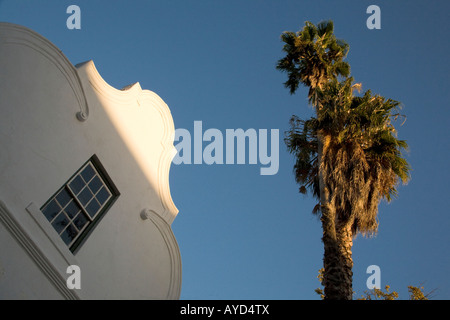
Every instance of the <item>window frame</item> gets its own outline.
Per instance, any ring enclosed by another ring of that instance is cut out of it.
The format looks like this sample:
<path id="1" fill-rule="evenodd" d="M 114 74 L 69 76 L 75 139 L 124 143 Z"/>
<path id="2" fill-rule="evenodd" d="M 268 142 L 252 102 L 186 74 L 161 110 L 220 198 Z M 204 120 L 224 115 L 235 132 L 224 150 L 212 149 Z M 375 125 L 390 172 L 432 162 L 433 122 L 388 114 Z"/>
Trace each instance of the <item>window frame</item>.
<path id="1" fill-rule="evenodd" d="M 96 155 L 94 154 L 44 203 L 40 209 L 45 219 L 50 225 L 52 229 L 56 232 L 59 238 L 70 251 L 75 254 L 86 240 L 120 195 L 119 191 Z M 87 221 L 77 234 L 73 240 L 67 244 L 62 237 L 63 233 L 57 230 L 51 221 L 56 221 L 54 220 L 62 214 L 70 222 L 61 230 L 64 230 L 73 224 L 78 215 L 83 215 Z M 77 194 L 70 185 L 90 164 L 94 170 L 94 174 L 88 182 L 84 181 L 84 185 Z M 99 189 L 93 194 L 91 199 L 85 204 L 82 203 L 79 197 L 83 190 L 88 187 L 95 177 L 99 177 L 102 183 Z M 109 191 L 110 195 L 105 202 L 100 204 L 100 207 L 92 217 L 87 208 L 99 192 L 104 187 Z M 50 220 L 44 212 L 44 210 L 53 200 L 57 201 L 60 209 L 56 215 Z M 74 217 L 67 216 L 65 209 L 73 201 L 80 210 Z M 57 197 L 63 189 L 71 196 L 64 206 L 60 205 Z"/>

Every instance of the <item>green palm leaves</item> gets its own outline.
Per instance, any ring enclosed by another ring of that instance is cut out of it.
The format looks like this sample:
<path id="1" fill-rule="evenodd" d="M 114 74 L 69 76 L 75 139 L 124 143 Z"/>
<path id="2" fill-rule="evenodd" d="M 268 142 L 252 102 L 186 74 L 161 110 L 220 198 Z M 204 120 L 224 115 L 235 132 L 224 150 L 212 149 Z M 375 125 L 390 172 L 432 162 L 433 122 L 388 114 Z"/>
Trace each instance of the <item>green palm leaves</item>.
<path id="1" fill-rule="evenodd" d="M 337 40 L 333 34 L 333 22 L 321 22 L 317 26 L 307 21 L 304 28 L 298 33 L 285 32 L 281 36 L 286 56 L 278 61 L 277 69 L 287 72 L 288 76 L 285 86 L 289 88 L 291 93 L 295 92 L 300 83 L 309 87 L 309 100 L 315 108 L 316 116 L 308 120 L 302 120 L 294 115 L 291 120 L 291 130 L 286 133 L 285 141 L 290 152 L 294 154 L 296 159 L 294 169 L 296 181 L 300 184 L 300 192 L 305 193 L 309 189 L 316 198 L 320 200 L 319 167 L 324 170 L 326 186 L 331 195 L 342 212 L 342 218 L 352 220 L 354 231 L 376 231 L 376 210 L 379 200 L 383 198 L 389 201 L 397 194 L 397 186 L 399 181 L 406 183 L 409 178 L 409 165 L 402 155 L 402 151 L 407 149 L 407 142 L 398 139 L 394 123 L 401 116 L 399 112 L 399 102 L 374 94 L 369 90 L 359 97 L 353 94 L 361 88 L 361 84 L 355 84 L 353 78 L 349 77 L 350 65 L 343 61 L 350 47 L 343 41 Z M 323 159 L 319 162 L 318 155 L 319 139 L 323 139 Z M 316 206 L 314 212 L 320 212 L 320 206 Z M 358 208 L 359 213 L 351 214 Z M 370 219 L 363 218 L 366 214 Z"/>
<path id="2" fill-rule="evenodd" d="M 408 181 L 410 166 L 401 154 L 407 147 L 406 142 L 398 139 L 394 123 L 399 117 L 399 102 L 374 94 L 369 90 L 360 96 L 354 94 L 362 88 L 350 75 L 350 65 L 344 61 L 350 47 L 344 41 L 336 39 L 333 33 L 333 22 L 320 22 L 317 26 L 308 21 L 300 32 L 284 32 L 281 37 L 284 44 L 283 50 L 286 56 L 278 61 L 277 69 L 287 73 L 288 79 L 284 84 L 293 95 L 301 84 L 309 88 L 308 99 L 315 109 L 315 115 L 306 121 L 293 116 L 290 122 L 291 128 L 286 134 L 285 141 L 289 151 L 295 155 L 294 171 L 296 180 L 300 185 L 300 192 L 305 193 L 309 190 L 318 201 L 312 212 L 320 215 L 323 229 L 324 257 L 324 289 L 325 299 L 352 299 L 352 269 L 353 263 L 351 255 L 352 239 L 357 233 L 368 234 L 376 233 L 378 226 L 377 216 L 380 199 L 391 200 L 397 193 L 397 184 Z"/>
<path id="3" fill-rule="evenodd" d="M 349 46 L 344 41 L 336 39 L 333 33 L 334 27 L 332 21 L 318 23 L 317 27 L 310 22 L 306 22 L 303 30 L 296 33 L 292 32 L 284 32 L 280 37 L 285 44 L 283 50 L 287 55 L 278 61 L 277 69 L 288 73 L 288 80 L 284 83 L 286 87 L 290 89 L 291 94 L 295 93 L 300 83 L 310 88 L 309 98 L 312 99 L 315 88 L 321 88 L 326 82 L 339 76 L 347 77 L 350 72 L 350 65 L 343 61 L 348 52 Z"/>

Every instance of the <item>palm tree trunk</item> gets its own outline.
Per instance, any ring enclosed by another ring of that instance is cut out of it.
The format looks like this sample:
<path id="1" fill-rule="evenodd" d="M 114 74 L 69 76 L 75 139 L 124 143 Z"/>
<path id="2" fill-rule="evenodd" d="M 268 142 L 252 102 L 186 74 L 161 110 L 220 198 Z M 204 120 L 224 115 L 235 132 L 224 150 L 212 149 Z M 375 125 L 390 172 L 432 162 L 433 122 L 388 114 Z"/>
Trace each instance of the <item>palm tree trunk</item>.
<path id="1" fill-rule="evenodd" d="M 322 157 L 324 149 L 328 147 L 329 141 L 329 137 L 323 136 L 319 131 L 318 136 L 318 149 L 319 171 L 319 181 L 321 208 L 322 213 L 321 217 L 323 232 L 322 240 L 324 244 L 324 274 L 323 282 L 325 299 L 334 300 L 351 300 L 353 292 L 352 287 L 352 269 L 353 265 L 352 256 L 352 231 L 349 222 L 345 225 L 341 224 L 337 220 L 337 209 L 331 201 L 331 192 L 327 186 L 323 168 Z"/>
<path id="2" fill-rule="evenodd" d="M 346 299 L 351 300 L 353 295 L 352 282 L 353 274 L 352 270 L 353 266 L 352 254 L 353 236 L 350 224 L 347 223 L 346 225 L 338 226 L 337 231 L 338 246 L 340 251 L 340 255 L 342 262 L 343 283 L 342 288 L 346 297 Z"/>
<path id="3" fill-rule="evenodd" d="M 330 215 L 322 215 L 323 236 L 322 240 L 324 244 L 324 277 L 323 282 L 325 299 L 334 300 L 351 300 L 353 295 L 352 282 L 352 278 L 353 274 L 352 269 L 353 265 L 352 254 L 352 234 L 349 227 L 336 227 L 334 219 L 330 219 Z"/>

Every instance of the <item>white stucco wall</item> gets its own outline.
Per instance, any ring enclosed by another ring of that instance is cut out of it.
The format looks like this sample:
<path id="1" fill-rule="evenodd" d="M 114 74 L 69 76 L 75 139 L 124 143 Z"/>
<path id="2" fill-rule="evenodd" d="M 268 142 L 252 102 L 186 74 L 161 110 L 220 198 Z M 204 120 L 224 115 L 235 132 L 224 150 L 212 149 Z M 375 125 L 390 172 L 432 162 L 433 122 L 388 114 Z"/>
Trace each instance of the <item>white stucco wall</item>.
<path id="1" fill-rule="evenodd" d="M 6 23 L 0 23 L 0 188 L 0 298 L 52 299 L 56 298 L 111 299 L 178 299 L 181 286 L 181 260 L 178 246 L 170 226 L 178 211 L 170 197 L 169 178 L 170 163 L 176 151 L 173 145 L 174 128 L 170 110 L 161 98 L 151 91 L 141 89 L 138 83 L 127 90 L 119 90 L 111 87 L 99 75 L 92 60 L 74 67 L 60 51 L 46 39 L 26 28 Z M 99 158 L 121 195 L 79 249 L 73 255 L 38 210 L 94 153 Z M 65 287 L 66 269 L 69 264 L 77 264 L 81 270 L 81 290 L 70 290 Z M 139 214 L 145 209 L 152 209 L 148 219 L 143 220 Z"/>

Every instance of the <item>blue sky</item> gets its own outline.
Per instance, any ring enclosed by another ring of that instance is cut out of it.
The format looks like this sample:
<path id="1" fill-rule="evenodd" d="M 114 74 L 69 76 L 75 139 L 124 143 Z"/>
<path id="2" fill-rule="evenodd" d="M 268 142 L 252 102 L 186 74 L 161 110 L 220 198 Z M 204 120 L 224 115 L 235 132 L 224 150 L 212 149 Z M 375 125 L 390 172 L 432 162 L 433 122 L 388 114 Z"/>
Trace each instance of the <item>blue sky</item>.
<path id="1" fill-rule="evenodd" d="M 251 0 L 117 1 L 95 0 L 45 1 L 4 0 L 0 2 L 0 20 L 20 24 L 35 30 L 59 47 L 73 64 L 92 59 L 103 78 L 116 89 L 138 81 L 142 87 L 156 92 L 170 107 L 176 127 L 193 131 L 194 121 L 202 121 L 203 129 L 280 129 L 279 172 L 274 176 L 260 176 L 260 165 L 172 165 L 170 176 L 172 198 L 180 211 L 172 226 L 180 248 L 183 266 L 182 299 L 320 299 L 314 291 L 318 286 L 317 273 L 322 265 L 323 250 L 320 221 L 311 213 L 315 200 L 299 193 L 292 174 L 293 158 L 287 151 L 282 140 L 292 114 L 305 118 L 314 114 L 306 99 L 308 89 L 302 88 L 293 96 L 282 86 L 286 76 L 275 69 L 276 61 L 283 56 L 280 35 L 283 31 L 298 31 L 307 20 L 314 22 L 330 19 L 335 22 L 335 35 L 351 44 L 348 58 L 355 80 L 374 92 L 401 102 L 408 121 L 399 129 L 399 138 L 407 140 L 411 150 L 406 156 L 413 169 L 410 184 L 399 187 L 399 197 L 390 204 L 382 203 L 379 209 L 379 235 L 368 239 L 358 236 L 353 245 L 354 273 L 354 289 L 359 297 L 366 288 L 367 266 L 378 265 L 381 270 L 381 286 L 389 285 L 404 298 L 408 297 L 407 285 L 425 285 L 425 291 L 435 290 L 434 299 L 450 299 L 449 253 L 450 233 L 449 177 L 449 48 L 450 28 L 448 18 L 450 1 L 286 1 Z M 367 7 L 376 3 L 381 9 L 381 30 L 370 30 L 366 27 Z M 68 30 L 66 8 L 73 3 L 81 8 L 81 30 Z"/>

